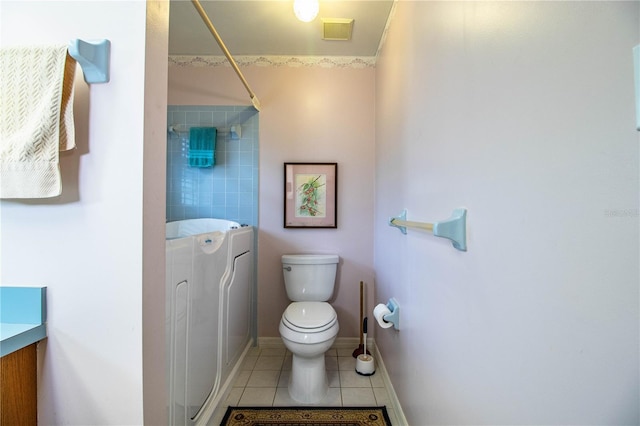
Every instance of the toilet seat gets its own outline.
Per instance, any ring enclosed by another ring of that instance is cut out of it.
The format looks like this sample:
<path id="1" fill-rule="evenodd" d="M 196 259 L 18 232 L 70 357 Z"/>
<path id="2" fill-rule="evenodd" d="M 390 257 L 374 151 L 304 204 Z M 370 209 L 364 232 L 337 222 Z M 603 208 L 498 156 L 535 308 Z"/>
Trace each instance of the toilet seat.
<path id="1" fill-rule="evenodd" d="M 328 341 L 333 341 L 337 335 L 339 330 L 339 324 L 337 320 L 330 323 L 332 324 L 320 331 L 317 329 L 307 329 L 304 331 L 295 330 L 288 322 L 283 319 L 279 325 L 279 330 L 281 338 L 285 341 L 285 346 L 287 346 L 286 340 L 287 341 L 306 347 L 310 345 L 322 344 Z M 294 354 L 297 352 L 289 348 Z"/>
<path id="2" fill-rule="evenodd" d="M 303 333 L 316 333 L 324 331 L 332 327 L 337 321 L 337 314 L 331 305 L 325 302 L 293 302 L 287 308 L 282 316 L 282 321 L 285 326 L 291 330 Z"/>

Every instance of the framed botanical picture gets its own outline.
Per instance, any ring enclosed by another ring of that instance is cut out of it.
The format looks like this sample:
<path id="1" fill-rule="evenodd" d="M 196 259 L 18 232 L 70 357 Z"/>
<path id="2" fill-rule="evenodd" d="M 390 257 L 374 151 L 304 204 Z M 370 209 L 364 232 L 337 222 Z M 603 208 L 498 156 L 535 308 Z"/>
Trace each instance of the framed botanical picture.
<path id="1" fill-rule="evenodd" d="M 284 163 L 284 228 L 337 228 L 337 163 Z"/>

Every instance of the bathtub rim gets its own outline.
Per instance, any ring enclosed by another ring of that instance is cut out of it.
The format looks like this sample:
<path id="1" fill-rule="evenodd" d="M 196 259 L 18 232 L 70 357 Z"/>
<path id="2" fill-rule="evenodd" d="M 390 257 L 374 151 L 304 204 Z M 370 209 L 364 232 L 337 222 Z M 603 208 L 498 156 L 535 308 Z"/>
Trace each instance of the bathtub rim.
<path id="1" fill-rule="evenodd" d="M 165 227 L 165 240 L 175 240 L 215 232 L 221 232 L 225 233 L 232 230 L 246 227 L 235 221 L 217 218 L 195 218 L 193 219 L 185 219 L 166 222 Z"/>

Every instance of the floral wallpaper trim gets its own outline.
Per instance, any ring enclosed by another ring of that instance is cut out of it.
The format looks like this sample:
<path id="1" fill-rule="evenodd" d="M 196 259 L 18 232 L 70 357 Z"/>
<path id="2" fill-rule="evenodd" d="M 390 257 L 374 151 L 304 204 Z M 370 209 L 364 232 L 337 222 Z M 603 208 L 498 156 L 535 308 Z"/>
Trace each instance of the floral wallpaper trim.
<path id="1" fill-rule="evenodd" d="M 312 67 L 335 68 L 368 68 L 375 67 L 375 57 L 331 57 L 309 56 L 238 56 L 234 58 L 239 66 L 253 66 L 276 67 L 288 66 L 291 67 Z M 230 66 L 225 56 L 176 56 L 169 56 L 169 65 L 189 67 L 201 67 Z"/>

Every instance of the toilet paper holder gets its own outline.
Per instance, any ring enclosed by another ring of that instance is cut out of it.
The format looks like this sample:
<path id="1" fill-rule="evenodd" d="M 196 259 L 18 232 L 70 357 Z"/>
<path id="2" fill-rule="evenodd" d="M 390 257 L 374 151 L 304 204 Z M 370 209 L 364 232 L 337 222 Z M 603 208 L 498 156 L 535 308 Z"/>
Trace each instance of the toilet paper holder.
<path id="1" fill-rule="evenodd" d="M 399 331 L 399 312 L 400 308 L 395 298 L 390 298 L 386 306 L 391 312 L 383 317 L 383 320 L 387 322 L 392 323 L 394 328 Z"/>

